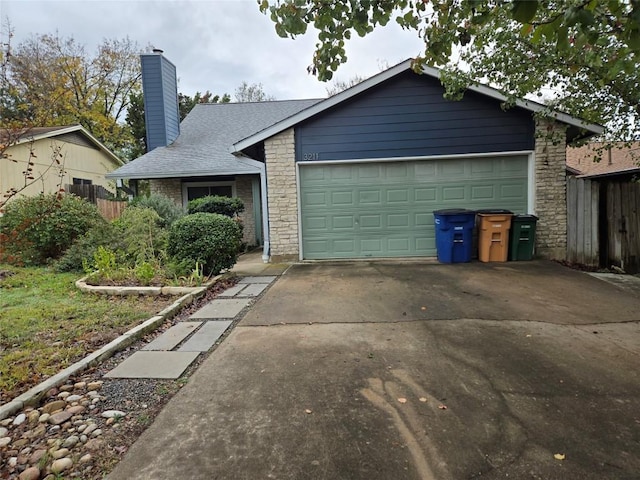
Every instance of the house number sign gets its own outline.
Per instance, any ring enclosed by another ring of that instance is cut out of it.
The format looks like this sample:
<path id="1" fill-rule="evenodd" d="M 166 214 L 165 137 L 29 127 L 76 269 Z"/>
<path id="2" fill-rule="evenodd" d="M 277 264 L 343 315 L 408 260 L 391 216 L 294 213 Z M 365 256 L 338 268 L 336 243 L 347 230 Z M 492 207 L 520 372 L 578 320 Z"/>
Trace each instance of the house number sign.
<path id="1" fill-rule="evenodd" d="M 304 153 L 303 156 L 303 161 L 310 161 L 319 160 L 319 158 L 320 154 L 316 152 L 314 153 Z"/>

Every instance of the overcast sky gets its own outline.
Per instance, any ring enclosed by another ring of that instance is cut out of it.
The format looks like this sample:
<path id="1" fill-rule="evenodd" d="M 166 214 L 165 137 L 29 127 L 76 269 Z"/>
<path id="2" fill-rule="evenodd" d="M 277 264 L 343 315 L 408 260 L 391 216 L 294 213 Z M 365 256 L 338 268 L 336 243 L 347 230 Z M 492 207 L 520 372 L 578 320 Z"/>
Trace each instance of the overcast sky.
<path id="1" fill-rule="evenodd" d="M 208 90 L 215 94 L 229 93 L 233 97 L 234 90 L 244 81 L 263 84 L 265 92 L 279 99 L 326 97 L 326 85 L 307 73 L 306 68 L 311 62 L 316 36 L 315 29 L 294 40 L 278 38 L 270 18 L 260 13 L 256 0 L 150 1 L 86 0 L 0 0 L 0 14 L 3 25 L 8 17 L 14 31 L 13 46 L 34 34 L 58 33 L 63 37 L 72 36 L 91 53 L 104 38 L 122 39 L 127 36 L 143 49 L 149 44 L 164 51 L 164 55 L 176 65 L 179 79 L 179 91 L 190 95 Z M 420 53 L 422 44 L 414 32 L 402 31 L 395 23 L 391 23 L 363 39 L 356 36 L 347 44 L 348 62 L 340 68 L 335 78 L 345 81 L 356 75 L 367 77 L 378 72 L 381 64 L 393 65 Z"/>

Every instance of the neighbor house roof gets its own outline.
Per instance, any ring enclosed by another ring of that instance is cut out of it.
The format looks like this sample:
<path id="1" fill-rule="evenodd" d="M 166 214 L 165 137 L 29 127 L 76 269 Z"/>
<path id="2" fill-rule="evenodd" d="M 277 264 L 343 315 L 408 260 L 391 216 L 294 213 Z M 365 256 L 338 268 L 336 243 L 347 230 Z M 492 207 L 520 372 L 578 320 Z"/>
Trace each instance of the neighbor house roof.
<path id="1" fill-rule="evenodd" d="M 566 154 L 566 161 L 567 167 L 576 170 L 578 176 L 585 177 L 597 177 L 640 172 L 640 142 L 633 142 L 630 146 L 622 142 L 614 144 L 610 149 L 605 147 L 603 143 L 593 142 L 581 147 L 573 148 L 568 148 Z"/>
<path id="2" fill-rule="evenodd" d="M 229 150 L 232 144 L 305 109 L 319 102 L 320 99 L 216 104 L 197 104 L 180 125 L 180 135 L 172 144 L 165 147 L 159 147 L 107 175 L 110 178 L 126 178 L 137 179 L 246 174 L 260 173 L 253 164 L 233 155 Z"/>
<path id="3" fill-rule="evenodd" d="M 412 69 L 412 60 L 407 60 L 374 76 L 315 105 L 235 143 L 232 148 L 235 153 L 240 151 L 296 125 L 301 122 L 310 118 L 386 81 L 399 74 Z M 549 111 L 547 106 L 528 100 L 515 100 L 515 106 L 533 112 L 542 112 L 569 126 L 568 137 L 572 139 L 603 133 L 604 127 L 586 122 L 580 119 L 558 111 Z M 467 89 L 503 102 L 509 100 L 504 95 L 494 88 L 483 85 L 472 85 Z M 422 70 L 423 74 L 440 79 L 440 69 L 426 66 Z"/>
<path id="4" fill-rule="evenodd" d="M 34 127 L 25 128 L 15 131 L 7 131 L 5 130 L 0 133 L 0 141 L 4 142 L 8 141 L 15 145 L 23 144 L 32 141 L 37 141 L 43 139 L 59 137 L 72 133 L 77 133 L 83 136 L 92 144 L 119 165 L 124 165 L 123 161 L 83 127 L 80 125 L 70 125 L 68 126 Z"/>

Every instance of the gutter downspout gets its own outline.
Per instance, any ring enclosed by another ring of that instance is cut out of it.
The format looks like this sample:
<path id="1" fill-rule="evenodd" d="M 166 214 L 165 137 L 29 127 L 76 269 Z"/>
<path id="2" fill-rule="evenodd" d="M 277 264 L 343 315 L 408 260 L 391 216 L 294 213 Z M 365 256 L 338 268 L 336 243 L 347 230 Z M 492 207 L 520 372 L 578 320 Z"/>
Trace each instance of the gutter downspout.
<path id="1" fill-rule="evenodd" d="M 243 161 L 255 167 L 259 170 L 261 191 L 262 216 L 263 238 L 263 250 L 262 259 L 264 263 L 269 263 L 270 259 L 270 237 L 268 215 L 267 191 L 266 172 L 265 164 L 256 160 L 250 158 L 244 155 L 239 155 L 239 158 Z"/>

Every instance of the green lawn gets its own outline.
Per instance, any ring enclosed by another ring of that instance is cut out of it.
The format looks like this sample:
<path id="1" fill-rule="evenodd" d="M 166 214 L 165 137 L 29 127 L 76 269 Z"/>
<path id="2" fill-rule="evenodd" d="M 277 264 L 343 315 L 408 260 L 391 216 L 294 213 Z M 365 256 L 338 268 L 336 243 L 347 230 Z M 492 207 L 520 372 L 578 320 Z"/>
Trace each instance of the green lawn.
<path id="1" fill-rule="evenodd" d="M 158 312 L 176 299 L 168 297 L 110 297 L 80 292 L 74 285 L 78 274 L 59 274 L 45 268 L 22 268 L 0 265 L 0 403 L 4 403 L 19 394 L 107 343 L 136 324 Z"/>

